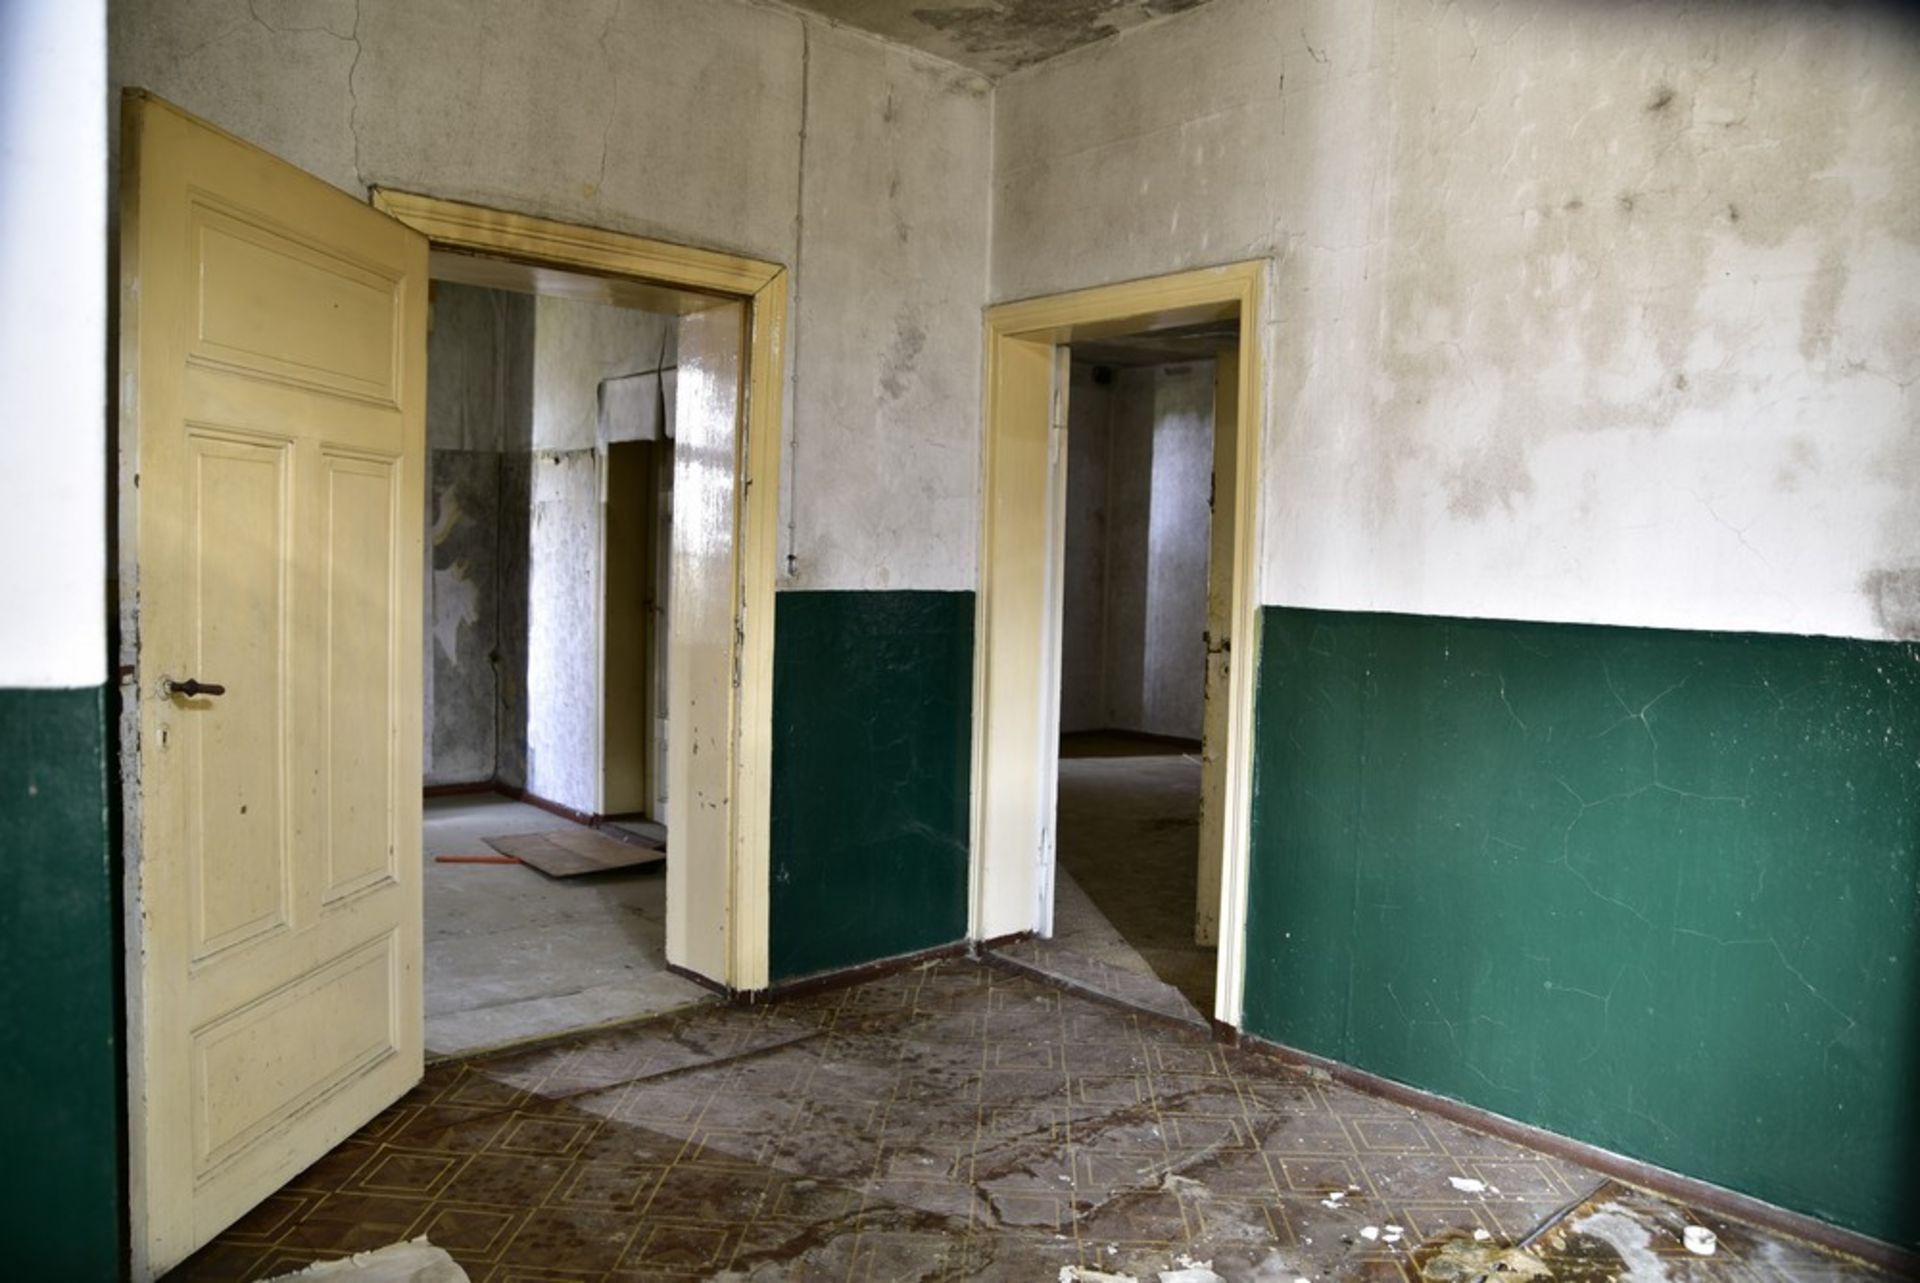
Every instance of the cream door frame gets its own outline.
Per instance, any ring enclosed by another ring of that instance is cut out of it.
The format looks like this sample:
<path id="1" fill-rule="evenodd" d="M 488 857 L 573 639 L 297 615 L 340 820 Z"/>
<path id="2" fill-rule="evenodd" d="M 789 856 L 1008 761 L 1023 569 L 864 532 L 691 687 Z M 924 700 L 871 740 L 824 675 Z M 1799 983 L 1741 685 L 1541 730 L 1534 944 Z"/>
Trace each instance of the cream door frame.
<path id="1" fill-rule="evenodd" d="M 1232 649 L 1242 660 L 1229 668 L 1215 1019 L 1237 1027 L 1241 1015 L 1257 635 L 1261 476 L 1263 290 L 1268 263 L 1256 260 L 1003 304 L 987 309 L 985 320 L 986 379 L 979 594 L 977 598 L 969 935 L 976 942 L 1051 929 L 1054 803 L 1060 675 L 1057 659 L 1060 599 L 1055 567 L 1064 529 L 1064 470 L 1058 463 L 1066 397 L 1059 353 L 1064 344 L 1234 319 L 1239 325 L 1235 471 L 1240 484 L 1233 514 Z"/>
<path id="2" fill-rule="evenodd" d="M 733 577 L 737 611 L 728 761 L 700 767 L 717 773 L 710 794 L 727 798 L 730 843 L 725 912 L 728 940 L 723 959 L 716 963 L 674 957 L 673 904 L 669 905 L 669 961 L 737 993 L 767 988 L 773 635 L 780 448 L 789 285 L 787 270 L 778 264 L 457 202 L 375 188 L 373 206 L 426 235 L 433 248 L 499 259 L 503 280 L 516 275 L 539 286 L 541 267 L 596 275 L 596 296 L 674 310 L 659 287 L 743 303 L 748 311 L 743 418 L 735 481 Z"/>

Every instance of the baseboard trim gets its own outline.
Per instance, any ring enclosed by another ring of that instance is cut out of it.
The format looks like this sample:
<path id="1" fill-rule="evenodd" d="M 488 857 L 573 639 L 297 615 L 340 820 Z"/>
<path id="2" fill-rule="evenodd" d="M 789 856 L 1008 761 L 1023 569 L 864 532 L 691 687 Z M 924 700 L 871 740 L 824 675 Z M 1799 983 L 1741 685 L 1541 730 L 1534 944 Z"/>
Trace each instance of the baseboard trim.
<path id="1" fill-rule="evenodd" d="M 1920 1278 L 1920 1254 L 1742 1193 L 1555 1133 L 1457 1100 L 1412 1087 L 1340 1062 L 1241 1031 L 1237 1032 L 1238 1045 L 1320 1072 L 1348 1087 L 1424 1111 L 1592 1169 L 1614 1179 L 1849 1256 L 1905 1277 Z"/>
<path id="2" fill-rule="evenodd" d="M 805 996 L 847 987 L 935 961 L 967 956 L 968 944 L 962 940 L 907 954 L 899 955 L 851 967 L 812 974 L 771 984 L 766 989 L 740 993 L 738 1001 L 754 1004 Z"/>
<path id="3" fill-rule="evenodd" d="M 430 784 L 424 785 L 422 791 L 423 798 L 436 798 L 498 792 L 501 788 L 495 780 L 475 781 L 477 782 Z"/>
<path id="4" fill-rule="evenodd" d="M 585 827 L 600 828 L 609 817 L 570 807 L 534 793 L 525 788 L 495 779 L 470 783 L 423 785 L 423 798 L 432 798 L 487 793 L 493 793 L 544 810 Z"/>

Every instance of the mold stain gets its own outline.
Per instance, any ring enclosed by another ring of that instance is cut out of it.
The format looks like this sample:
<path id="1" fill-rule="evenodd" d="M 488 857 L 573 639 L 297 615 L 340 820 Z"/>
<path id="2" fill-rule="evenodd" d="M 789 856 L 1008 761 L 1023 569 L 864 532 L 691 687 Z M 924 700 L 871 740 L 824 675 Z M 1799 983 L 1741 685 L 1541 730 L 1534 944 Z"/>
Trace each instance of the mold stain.
<path id="1" fill-rule="evenodd" d="M 1675 90 L 1669 85 L 1661 84 L 1656 87 L 1645 108 L 1648 114 L 1660 114 L 1669 110 L 1675 100 L 1676 94 Z"/>
<path id="2" fill-rule="evenodd" d="M 924 28 L 947 36 L 974 58 L 992 64 L 995 71 L 1011 71 L 1046 60 L 1080 46 L 1101 41 L 1136 23 L 1198 7 L 1206 0 L 1147 0 L 1130 4 L 1124 0 L 1003 0 L 993 5 L 965 4 L 918 8 L 911 11 L 912 20 Z"/>
<path id="3" fill-rule="evenodd" d="M 923 326 L 911 318 L 903 317 L 896 322 L 895 336 L 885 356 L 880 381 L 881 387 L 890 400 L 898 400 L 904 396 L 917 368 L 919 358 L 926 345 L 927 335 Z"/>
<path id="4" fill-rule="evenodd" d="M 1868 599 L 1877 623 L 1888 636 L 1905 641 L 1920 641 L 1920 562 L 1901 566 L 1878 568 L 1863 576 L 1860 590 Z"/>

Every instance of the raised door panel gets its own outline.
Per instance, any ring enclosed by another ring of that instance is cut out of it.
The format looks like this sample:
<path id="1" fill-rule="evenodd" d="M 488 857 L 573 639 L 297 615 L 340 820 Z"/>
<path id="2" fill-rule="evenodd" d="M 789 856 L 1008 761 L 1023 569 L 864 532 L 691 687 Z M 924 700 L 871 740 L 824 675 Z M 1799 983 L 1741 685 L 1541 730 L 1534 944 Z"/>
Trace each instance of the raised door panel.
<path id="1" fill-rule="evenodd" d="M 325 648 L 322 669 L 326 798 L 322 811 L 323 899 L 329 902 L 394 881 L 396 838 L 395 704 L 401 660 L 398 631 L 395 461 L 324 453 L 325 534 L 321 557 L 325 588 L 320 632 Z"/>
<path id="2" fill-rule="evenodd" d="M 193 961 L 198 966 L 239 945 L 289 925 L 292 851 L 288 793 L 289 623 L 291 555 L 291 444 L 196 428 L 187 432 L 189 545 L 185 601 L 191 642 L 185 671 L 166 675 L 178 681 L 197 676 L 225 686 L 227 694 L 183 700 L 179 750 L 186 760 L 186 850 Z"/>

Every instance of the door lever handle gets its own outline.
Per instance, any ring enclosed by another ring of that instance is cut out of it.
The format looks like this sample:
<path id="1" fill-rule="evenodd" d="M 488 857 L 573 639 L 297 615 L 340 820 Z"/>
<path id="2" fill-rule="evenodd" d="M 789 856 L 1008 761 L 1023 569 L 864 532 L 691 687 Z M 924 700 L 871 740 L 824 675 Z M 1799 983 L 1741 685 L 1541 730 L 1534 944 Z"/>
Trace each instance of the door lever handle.
<path id="1" fill-rule="evenodd" d="M 203 683 L 196 679 L 188 679 L 184 681 L 174 681 L 169 679 L 165 683 L 165 690 L 170 695 L 190 698 L 202 696 L 219 696 L 227 693 L 224 685 Z"/>

